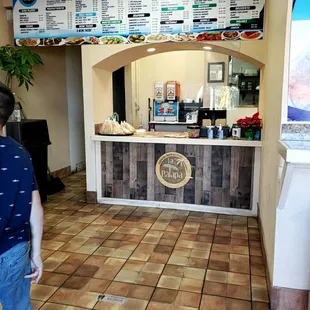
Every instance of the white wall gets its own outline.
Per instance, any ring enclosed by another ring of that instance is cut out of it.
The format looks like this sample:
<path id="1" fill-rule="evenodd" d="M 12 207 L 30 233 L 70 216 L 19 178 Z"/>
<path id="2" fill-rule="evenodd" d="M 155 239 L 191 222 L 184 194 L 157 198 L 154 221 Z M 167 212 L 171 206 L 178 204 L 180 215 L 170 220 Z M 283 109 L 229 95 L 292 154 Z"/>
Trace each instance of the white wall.
<path id="1" fill-rule="evenodd" d="M 55 171 L 70 166 L 69 141 L 68 111 L 67 98 L 66 59 L 65 48 L 37 48 L 35 52 L 39 52 L 45 65 L 43 66 L 37 66 L 35 75 L 34 86 L 29 89 L 28 93 L 25 88 L 13 87 L 13 91 L 24 101 L 23 107 L 28 118 L 37 119 L 46 119 L 48 123 L 49 129 L 50 139 L 52 143 L 48 148 L 49 164 L 51 171 Z"/>
<path id="2" fill-rule="evenodd" d="M 228 64 L 229 56 L 222 54 L 216 53 L 209 51 L 211 52 L 204 52 L 205 57 L 204 61 L 205 61 L 204 67 L 205 66 L 204 87 L 204 93 L 203 102 L 205 107 L 210 107 L 210 89 L 213 87 L 222 86 L 226 86 L 228 82 Z M 224 82 L 220 83 L 208 83 L 208 65 L 209 63 L 213 63 L 215 62 L 224 62 L 225 64 L 225 69 L 224 73 L 225 77 Z"/>
<path id="3" fill-rule="evenodd" d="M 133 67 L 135 74 L 136 91 L 137 95 L 136 100 L 137 105 L 140 107 L 140 111 L 136 112 L 135 118 L 137 119 L 136 123 L 140 124 L 140 115 L 143 114 L 143 127 L 148 128 L 148 98 L 154 99 L 154 81 L 161 81 L 165 82 L 170 81 L 178 81 L 181 85 L 181 99 L 190 98 L 195 99 L 200 87 L 204 85 L 205 75 L 205 52 L 201 51 L 181 51 L 179 52 L 171 52 L 150 56 L 136 61 Z M 134 99 L 132 103 L 136 103 Z"/>
<path id="4" fill-rule="evenodd" d="M 263 143 L 261 162 L 260 205 L 260 214 L 265 247 L 269 272 L 272 284 L 273 282 L 274 260 L 275 241 L 276 209 L 278 201 L 278 183 L 279 157 L 277 147 L 277 142 L 280 138 L 281 118 L 282 117 L 283 93 L 286 53 L 286 45 L 288 33 L 288 15 L 291 10 L 291 0 L 276 0 L 266 2 L 266 34 L 265 38 L 267 45 L 266 63 L 265 67 L 261 72 L 261 86 L 260 111 L 264 122 Z M 287 272 L 286 269 L 281 272 Z"/>
<path id="5" fill-rule="evenodd" d="M 66 49 L 66 71 L 67 93 L 68 112 L 69 130 L 69 142 L 70 158 L 71 172 L 76 171 L 77 165 L 85 162 L 85 148 L 84 125 L 83 97 L 82 78 L 82 74 L 81 51 L 80 47 L 70 47 Z"/>
<path id="6" fill-rule="evenodd" d="M 310 166 L 294 165 L 289 164 L 284 181 L 280 200 L 277 211 L 277 216 L 275 246 L 274 268 L 273 285 L 275 286 L 306 290 L 310 290 L 310 266 L 309 262 L 310 252 L 310 232 L 309 228 L 310 218 L 310 194 L 308 185 L 310 181 Z"/>
<path id="7" fill-rule="evenodd" d="M 189 98 L 195 99 L 200 87 L 204 85 L 204 106 L 209 107 L 210 93 L 209 91 L 210 87 L 223 86 L 227 85 L 228 79 L 228 56 L 223 54 L 201 51 L 180 51 L 176 52 L 171 52 L 150 56 L 139 60 L 126 67 L 126 108 L 127 118 L 135 127 L 139 127 L 141 120 L 141 113 L 143 127 L 147 130 L 148 112 L 148 98 L 154 99 L 154 81 L 161 81 L 166 82 L 170 80 L 174 80 L 180 82 L 181 86 L 181 99 Z M 225 62 L 225 79 L 223 83 L 207 83 L 207 73 L 208 63 Z M 240 108 L 228 112 L 228 117 L 227 124 L 231 125 L 239 118 L 252 115 L 257 112 L 257 108 Z"/>

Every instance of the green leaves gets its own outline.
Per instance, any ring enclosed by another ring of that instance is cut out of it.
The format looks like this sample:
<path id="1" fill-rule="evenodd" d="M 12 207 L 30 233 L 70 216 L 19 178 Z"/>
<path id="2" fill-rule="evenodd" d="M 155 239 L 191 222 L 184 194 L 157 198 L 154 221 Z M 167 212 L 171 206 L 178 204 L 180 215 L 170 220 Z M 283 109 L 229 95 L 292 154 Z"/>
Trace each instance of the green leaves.
<path id="1" fill-rule="evenodd" d="M 44 65 L 41 57 L 30 48 L 26 46 L 23 46 L 17 49 L 13 47 L 9 46 L 2 46 L 0 49 L 0 70 L 7 72 L 6 83 L 8 87 L 12 87 L 12 81 L 13 77 L 17 80 L 19 88 L 24 85 L 28 92 L 30 84 L 33 87 L 34 73 L 34 65 Z"/>

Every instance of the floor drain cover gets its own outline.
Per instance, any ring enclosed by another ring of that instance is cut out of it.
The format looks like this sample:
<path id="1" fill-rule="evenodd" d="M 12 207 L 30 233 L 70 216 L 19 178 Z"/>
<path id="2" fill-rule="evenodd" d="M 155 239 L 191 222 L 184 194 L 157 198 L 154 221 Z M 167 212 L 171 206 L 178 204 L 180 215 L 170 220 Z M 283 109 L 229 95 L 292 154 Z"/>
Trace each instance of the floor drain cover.
<path id="1" fill-rule="evenodd" d="M 121 296 L 110 295 L 106 294 L 102 294 L 97 297 L 98 302 L 99 301 L 101 301 L 116 304 L 124 304 L 126 300 L 126 298 Z"/>

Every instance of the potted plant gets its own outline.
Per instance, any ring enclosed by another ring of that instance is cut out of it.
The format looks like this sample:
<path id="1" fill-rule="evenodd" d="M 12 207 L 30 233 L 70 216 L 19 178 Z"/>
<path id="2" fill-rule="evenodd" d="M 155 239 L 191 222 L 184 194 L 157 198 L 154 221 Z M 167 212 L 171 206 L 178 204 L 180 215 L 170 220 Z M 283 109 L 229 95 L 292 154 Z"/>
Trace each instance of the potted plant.
<path id="1" fill-rule="evenodd" d="M 26 86 L 25 87 L 28 92 L 30 84 L 33 87 L 34 73 L 34 65 L 43 65 L 43 62 L 40 56 L 27 46 L 23 46 L 19 48 L 15 48 L 10 46 L 2 46 L 0 49 L 0 70 L 6 72 L 5 83 L 12 90 L 12 84 L 14 77 L 18 83 L 18 87 Z M 11 120 L 14 121 L 21 121 L 21 104 L 17 101 L 15 107 Z"/>
<path id="2" fill-rule="evenodd" d="M 5 71 L 6 75 L 5 83 L 8 87 L 12 88 L 12 82 L 14 77 L 18 83 L 18 87 L 25 86 L 28 92 L 29 88 L 29 84 L 33 86 L 34 74 L 34 65 L 43 65 L 43 62 L 40 56 L 27 46 L 23 46 L 19 48 L 15 48 L 10 46 L 2 46 L 0 49 L 0 70 Z"/>
<path id="3" fill-rule="evenodd" d="M 243 130 L 245 138 L 249 140 L 260 140 L 261 138 L 262 120 L 259 116 L 258 112 L 251 117 L 247 117 L 239 119 L 237 122 L 241 127 Z"/>

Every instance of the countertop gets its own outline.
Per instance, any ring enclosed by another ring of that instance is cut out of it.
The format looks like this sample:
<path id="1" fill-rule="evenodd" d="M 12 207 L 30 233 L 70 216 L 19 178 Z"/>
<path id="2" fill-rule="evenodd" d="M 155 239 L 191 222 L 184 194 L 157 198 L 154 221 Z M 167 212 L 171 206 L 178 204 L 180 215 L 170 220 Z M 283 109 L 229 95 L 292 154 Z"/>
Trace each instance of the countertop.
<path id="1" fill-rule="evenodd" d="M 155 132 L 146 132 L 144 133 L 137 133 L 131 136 L 109 136 L 93 135 L 92 138 L 93 141 L 118 142 L 141 143 L 173 144 L 196 145 L 207 145 L 230 146 L 253 147 L 262 147 L 262 141 L 249 141 L 244 139 L 240 140 L 234 140 L 231 138 L 222 140 L 216 139 L 209 139 L 205 138 L 193 139 L 187 137 L 187 133 L 183 133 Z M 167 135 L 174 135 L 168 138 Z"/>
<path id="2" fill-rule="evenodd" d="M 294 141 L 286 140 L 279 140 L 278 143 L 278 148 L 280 155 L 284 158 L 286 162 L 290 163 L 301 164 L 310 164 L 310 141 L 305 141 L 299 140 L 301 141 L 292 140 Z"/>
<path id="3" fill-rule="evenodd" d="M 157 125 L 155 124 L 162 125 L 185 125 L 190 126 L 198 124 L 196 123 L 180 122 L 176 121 L 172 122 L 162 121 L 150 121 L 149 124 L 153 124 Z"/>

